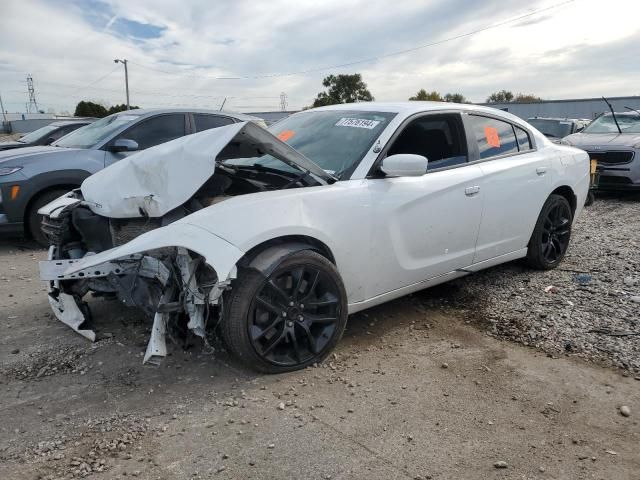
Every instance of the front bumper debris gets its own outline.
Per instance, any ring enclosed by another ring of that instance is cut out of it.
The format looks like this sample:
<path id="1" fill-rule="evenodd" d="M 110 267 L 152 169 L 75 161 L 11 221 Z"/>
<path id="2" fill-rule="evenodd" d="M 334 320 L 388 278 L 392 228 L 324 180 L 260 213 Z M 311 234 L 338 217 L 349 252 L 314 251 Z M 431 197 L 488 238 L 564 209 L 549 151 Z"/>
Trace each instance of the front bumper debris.
<path id="1" fill-rule="evenodd" d="M 48 282 L 49 301 L 56 318 L 90 341 L 95 341 L 96 333 L 88 327 L 87 316 L 89 312 L 87 304 L 81 300 L 86 290 L 79 293 L 68 285 L 99 281 L 114 288 L 117 295 L 126 305 L 141 306 L 140 296 L 136 297 L 135 284 L 156 285 L 156 294 L 145 298 L 154 300 L 147 311 L 153 315 L 153 324 L 143 363 L 157 366 L 167 354 L 166 337 L 169 321 L 174 313 L 185 313 L 189 319 L 187 329 L 203 339 L 206 345 L 206 322 L 210 305 L 217 305 L 221 296 L 229 281 L 219 282 L 214 278 L 206 286 L 198 282 L 198 269 L 202 262 L 202 257 L 192 257 L 186 248 L 176 248 L 170 257 L 163 256 L 164 261 L 149 255 L 135 254 L 88 267 L 79 269 L 85 259 L 57 259 L 56 247 L 50 247 L 48 260 L 40 262 L 40 278 Z M 141 289 L 145 293 L 153 291 L 148 288 Z"/>

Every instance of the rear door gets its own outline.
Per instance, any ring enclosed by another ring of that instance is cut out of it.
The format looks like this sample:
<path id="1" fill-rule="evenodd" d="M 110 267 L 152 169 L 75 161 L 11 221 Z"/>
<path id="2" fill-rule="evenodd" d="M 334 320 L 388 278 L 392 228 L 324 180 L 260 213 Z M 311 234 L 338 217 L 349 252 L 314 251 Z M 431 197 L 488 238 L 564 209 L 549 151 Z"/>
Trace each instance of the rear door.
<path id="1" fill-rule="evenodd" d="M 194 127 L 195 132 L 199 132 L 232 124 L 234 121 L 232 118 L 220 115 L 207 114 L 199 113 L 192 114 Z"/>
<path id="2" fill-rule="evenodd" d="M 474 264 L 526 248 L 535 224 L 552 184 L 550 160 L 540 152 L 536 150 L 529 133 L 520 127 L 498 118 L 485 115 L 465 114 L 463 116 L 467 129 L 472 135 L 470 149 L 483 173 L 480 188 L 484 201 L 482 218 L 476 248 Z"/>

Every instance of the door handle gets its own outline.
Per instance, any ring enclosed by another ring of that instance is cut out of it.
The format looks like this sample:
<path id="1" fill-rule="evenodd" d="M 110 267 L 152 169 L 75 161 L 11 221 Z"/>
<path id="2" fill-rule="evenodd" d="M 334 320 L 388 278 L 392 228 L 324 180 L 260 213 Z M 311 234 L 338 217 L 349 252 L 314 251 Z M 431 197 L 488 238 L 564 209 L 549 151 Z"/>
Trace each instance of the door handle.
<path id="1" fill-rule="evenodd" d="M 547 171 L 547 167 L 537 167 L 536 170 L 537 175 L 541 176 L 545 174 Z"/>
<path id="2" fill-rule="evenodd" d="M 465 188 L 465 195 L 470 196 L 476 195 L 480 191 L 480 187 L 478 186 L 473 186 Z"/>

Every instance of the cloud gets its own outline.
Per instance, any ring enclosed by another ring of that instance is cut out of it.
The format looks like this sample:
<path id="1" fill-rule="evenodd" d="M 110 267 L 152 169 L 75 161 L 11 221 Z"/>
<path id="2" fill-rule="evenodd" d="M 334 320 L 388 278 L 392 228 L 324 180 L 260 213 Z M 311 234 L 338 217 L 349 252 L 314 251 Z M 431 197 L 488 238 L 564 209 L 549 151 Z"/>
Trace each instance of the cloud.
<path id="1" fill-rule="evenodd" d="M 321 79 L 328 74 L 360 72 L 377 100 L 405 100 L 419 89 L 460 92 L 473 101 L 483 101 L 489 93 L 503 88 L 537 94 L 546 98 L 633 94 L 640 77 L 633 55 L 638 59 L 640 2 L 610 0 L 605 10 L 598 0 L 584 0 L 479 34 L 385 58 L 386 54 L 461 35 L 552 4 L 552 0 L 534 0 L 524 7 L 521 0 L 479 2 L 472 0 L 410 0 L 392 3 L 385 0 L 328 0 L 321 2 L 218 0 L 190 0 L 177 3 L 171 0 L 77 0 L 71 3 L 60 0 L 5 0 L 0 25 L 0 83 L 6 107 L 12 111 L 24 108 L 26 97 L 25 74 L 33 74 L 39 103 L 58 110 L 72 110 L 79 99 L 119 103 L 124 101 L 124 74 L 121 67 L 114 69 L 113 58 L 130 59 L 129 73 L 132 103 L 144 106 L 192 106 L 218 108 L 224 97 L 228 97 L 226 108 L 248 111 L 278 109 L 280 92 L 287 92 L 290 108 L 307 106 L 322 88 Z M 256 76 L 304 71 L 308 74 L 252 79 Z M 317 69 L 356 60 L 366 60 L 359 64 L 324 70 Z M 233 80 L 217 80 L 213 77 L 251 77 Z"/>

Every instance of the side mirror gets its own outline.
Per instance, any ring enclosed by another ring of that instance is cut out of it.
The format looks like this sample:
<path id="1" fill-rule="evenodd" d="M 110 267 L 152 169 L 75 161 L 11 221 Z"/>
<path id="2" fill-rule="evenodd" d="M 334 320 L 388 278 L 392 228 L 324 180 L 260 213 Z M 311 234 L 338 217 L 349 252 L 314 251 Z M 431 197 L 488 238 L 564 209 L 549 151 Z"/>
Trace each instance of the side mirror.
<path id="1" fill-rule="evenodd" d="M 413 176 L 421 176 L 426 173 L 428 164 L 428 159 L 424 156 L 412 154 L 395 154 L 384 158 L 380 169 L 388 176 L 394 177 Z"/>
<path id="2" fill-rule="evenodd" d="M 52 137 L 48 137 L 45 141 L 44 145 L 51 145 L 55 140 L 56 139 Z"/>
<path id="3" fill-rule="evenodd" d="M 134 151 L 138 150 L 139 146 L 137 142 L 133 140 L 124 138 L 121 138 L 114 141 L 108 148 L 109 151 L 114 152 L 127 152 Z"/>

